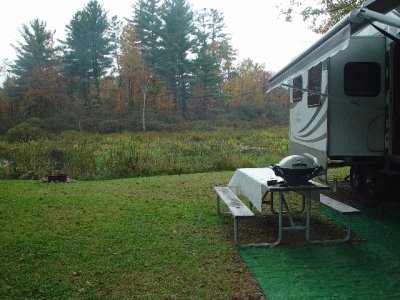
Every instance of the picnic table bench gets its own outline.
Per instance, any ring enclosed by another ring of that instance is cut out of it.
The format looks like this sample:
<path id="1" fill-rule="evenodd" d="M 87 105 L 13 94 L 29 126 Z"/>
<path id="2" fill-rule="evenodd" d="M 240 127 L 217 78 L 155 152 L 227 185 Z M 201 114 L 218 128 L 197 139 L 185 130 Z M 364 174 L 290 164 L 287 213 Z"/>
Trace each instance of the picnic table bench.
<path id="1" fill-rule="evenodd" d="M 347 216 L 347 223 L 346 230 L 347 234 L 346 235 L 343 239 L 327 240 L 308 240 L 312 243 L 334 243 L 345 242 L 349 240 L 351 236 L 351 219 L 352 215 L 359 214 L 361 211 L 348 205 L 341 202 L 325 195 L 324 194 L 320 194 L 320 198 L 319 199 L 320 203 L 330 208 L 340 214 L 343 215 Z"/>
<path id="2" fill-rule="evenodd" d="M 229 187 L 213 187 L 217 195 L 217 202 L 216 207 L 218 215 L 221 213 L 220 208 L 220 200 L 222 200 L 229 210 L 233 216 L 234 222 L 234 240 L 237 245 L 239 245 L 239 232 L 238 228 L 239 224 L 239 220 L 245 218 L 250 218 L 254 216 L 254 214 L 234 193 Z"/>

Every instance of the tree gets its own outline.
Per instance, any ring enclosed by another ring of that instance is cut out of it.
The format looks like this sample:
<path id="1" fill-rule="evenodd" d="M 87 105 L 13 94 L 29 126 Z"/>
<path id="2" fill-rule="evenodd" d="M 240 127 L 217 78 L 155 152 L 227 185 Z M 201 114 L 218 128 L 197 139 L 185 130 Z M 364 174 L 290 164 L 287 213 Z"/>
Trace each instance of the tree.
<path id="1" fill-rule="evenodd" d="M 43 69 L 35 68 L 24 83 L 22 97 L 23 95 L 23 100 L 19 108 L 20 113 L 25 116 L 31 116 L 44 118 L 49 117 L 57 113 L 66 111 L 67 106 L 65 102 L 65 87 L 59 76 L 58 69 L 54 68 L 49 68 Z"/>
<path id="2" fill-rule="evenodd" d="M 185 0 L 166 0 L 161 7 L 161 18 L 163 25 L 160 30 L 159 55 L 160 62 L 157 68 L 157 72 L 165 81 L 175 99 L 175 107 L 179 115 L 185 115 L 187 111 L 188 90 L 187 90 L 189 78 L 190 64 L 188 57 L 192 44 L 192 36 L 194 31 L 193 20 L 193 13 L 190 7 Z"/>
<path id="3" fill-rule="evenodd" d="M 56 62 L 56 53 L 57 49 L 53 46 L 53 38 L 54 32 L 47 30 L 45 22 L 38 19 L 35 19 L 30 22 L 30 27 L 24 24 L 20 32 L 23 42 L 18 42 L 18 46 L 13 46 L 17 54 L 17 58 L 14 64 L 11 65 L 11 71 L 18 77 L 18 83 L 23 83 L 35 69 L 45 69 L 54 66 Z"/>
<path id="4" fill-rule="evenodd" d="M 150 81 L 153 76 L 150 70 L 147 66 L 146 60 L 144 58 L 141 54 L 140 48 L 140 44 L 137 39 L 136 34 L 133 27 L 128 24 L 125 29 L 126 37 L 122 40 L 125 42 L 123 46 L 124 50 L 123 49 L 124 56 L 120 59 L 123 65 L 124 75 L 129 79 L 129 83 L 136 83 L 135 85 L 140 89 L 142 101 L 142 125 L 143 131 L 146 131 L 146 110 Z"/>
<path id="5" fill-rule="evenodd" d="M 111 54 L 115 47 L 112 36 L 113 31 L 110 25 L 110 21 L 107 16 L 107 12 L 103 8 L 96 0 L 92 0 L 80 11 L 76 12 L 69 24 L 66 27 L 66 40 L 62 42 L 65 47 L 65 63 L 67 67 L 67 74 L 78 78 L 78 87 L 84 99 L 86 108 L 92 111 L 91 106 L 94 104 L 90 98 L 91 87 L 94 86 L 97 105 L 100 99 L 100 79 L 112 65 L 112 58 Z"/>
<path id="6" fill-rule="evenodd" d="M 9 108 L 10 115 L 14 115 L 14 117 L 17 117 L 16 114 L 18 110 L 18 104 L 16 100 L 14 100 L 18 98 L 19 92 L 16 82 L 17 81 L 15 76 L 9 77 L 11 76 L 7 76 L 7 77 L 3 83 L 2 94 L 2 101 L 9 103 L 7 105 Z"/>
<path id="7" fill-rule="evenodd" d="M 229 41 L 222 41 L 219 48 L 220 70 L 222 76 L 223 76 L 224 80 L 229 80 L 231 76 L 234 69 L 234 63 L 236 60 L 237 50 L 233 48 L 233 47 Z"/>
<path id="8" fill-rule="evenodd" d="M 12 127 L 13 123 L 15 122 L 15 118 L 12 118 L 12 103 L 10 97 L 10 91 L 12 88 L 10 90 L 10 83 L 12 86 L 12 79 L 8 77 L 7 77 L 5 81 L 3 83 L 3 88 L 0 88 L 0 134 L 1 134 L 5 133 L 8 129 Z"/>
<path id="9" fill-rule="evenodd" d="M 232 66 L 236 58 L 237 52 L 232 46 L 231 44 L 229 35 L 224 32 L 225 27 L 224 18 L 222 13 L 215 9 L 211 9 L 208 13 L 209 18 L 208 25 L 209 32 L 210 38 L 210 47 L 213 55 L 216 59 L 220 69 L 221 75 L 225 78 L 229 77 L 229 73 Z"/>
<path id="10" fill-rule="evenodd" d="M 206 114 L 212 107 L 215 101 L 222 98 L 220 85 L 224 78 L 220 75 L 219 54 L 219 39 L 226 39 L 226 35 L 221 31 L 224 27 L 223 18 L 216 10 L 211 10 L 203 9 L 197 16 L 195 20 L 196 27 L 194 45 L 192 52 L 197 56 L 193 63 L 191 86 L 192 109 L 197 117 L 204 118 Z"/>
<path id="11" fill-rule="evenodd" d="M 265 94 L 268 88 L 268 78 L 270 77 L 270 73 L 266 71 L 264 65 L 256 63 L 249 59 L 246 59 L 241 62 L 237 68 L 237 75 L 229 80 L 224 85 L 225 92 L 231 96 L 228 103 L 231 106 L 252 107 L 258 110 L 262 110 L 264 106 L 264 100 Z"/>
<path id="12" fill-rule="evenodd" d="M 124 102 L 128 111 L 132 112 L 135 108 L 139 107 L 137 100 L 139 98 L 138 93 L 139 93 L 138 88 L 135 83 L 135 65 L 139 58 L 140 54 L 139 46 L 140 42 L 139 38 L 136 36 L 138 35 L 133 25 L 129 24 L 123 28 L 122 33 L 119 40 L 119 47 L 118 64 L 120 69 L 119 71 L 121 94 Z"/>
<path id="13" fill-rule="evenodd" d="M 17 102 L 15 106 L 22 115 L 47 116 L 58 110 L 60 98 L 59 79 L 59 65 L 57 55 L 57 49 L 53 45 L 53 32 L 46 29 L 46 23 L 35 18 L 30 24 L 30 27 L 24 24 L 20 32 L 22 36 L 23 42 L 18 42 L 18 46 L 14 46 L 17 53 L 17 58 L 15 62 L 11 67 L 11 71 L 16 75 L 16 83 L 15 87 L 17 91 L 12 100 Z"/>
<path id="14" fill-rule="evenodd" d="M 281 7 L 281 13 L 286 16 L 286 21 L 292 22 L 294 15 L 300 14 L 304 21 L 310 22 L 310 29 L 317 33 L 323 33 L 330 29 L 334 25 L 344 16 L 346 15 L 354 9 L 361 6 L 364 1 L 362 0 L 319 0 L 316 4 L 316 1 L 310 1 L 290 0 L 290 7 Z"/>
<path id="15" fill-rule="evenodd" d="M 6 76 L 8 72 L 8 66 L 9 64 L 8 59 L 4 59 L 1 61 L 0 68 L 0 78 L 6 78 Z"/>
<path id="16" fill-rule="evenodd" d="M 142 102 L 135 104 L 142 107 L 142 127 L 144 132 L 146 129 L 146 110 L 149 87 L 152 74 L 148 67 L 144 58 L 142 57 L 140 49 L 140 43 L 137 37 L 137 35 L 132 25 L 128 24 L 124 29 L 121 38 L 121 55 L 120 59 L 121 63 L 121 76 L 126 81 L 128 90 L 128 104 L 134 104 L 133 97 L 136 94 L 135 100 L 141 98 Z"/>
<path id="17" fill-rule="evenodd" d="M 149 67 L 151 69 L 155 72 L 159 59 L 158 55 L 159 53 L 159 46 L 161 31 L 162 23 L 160 13 L 161 15 L 160 6 L 160 0 L 139 0 L 134 7 L 133 19 L 131 21 L 135 28 L 138 37 L 141 43 L 141 53 L 146 60 Z"/>

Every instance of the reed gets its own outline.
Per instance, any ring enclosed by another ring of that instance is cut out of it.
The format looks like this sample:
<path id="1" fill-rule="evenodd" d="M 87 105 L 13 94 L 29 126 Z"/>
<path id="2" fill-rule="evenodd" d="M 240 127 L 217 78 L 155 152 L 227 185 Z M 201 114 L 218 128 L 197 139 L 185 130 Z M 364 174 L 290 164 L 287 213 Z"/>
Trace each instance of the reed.
<path id="1" fill-rule="evenodd" d="M 63 149 L 65 156 L 62 172 L 68 173 L 71 178 L 80 179 L 108 179 L 169 174 L 198 173 L 211 171 L 232 170 L 242 167 L 261 167 L 275 163 L 288 154 L 287 127 L 273 127 L 268 129 L 258 130 L 227 130 L 171 132 L 124 133 L 107 135 L 74 133 L 64 133 L 52 140 L 13 144 L 3 144 L 0 153 L 0 178 L 40 178 L 46 175 L 56 163 L 50 154 L 53 149 Z"/>

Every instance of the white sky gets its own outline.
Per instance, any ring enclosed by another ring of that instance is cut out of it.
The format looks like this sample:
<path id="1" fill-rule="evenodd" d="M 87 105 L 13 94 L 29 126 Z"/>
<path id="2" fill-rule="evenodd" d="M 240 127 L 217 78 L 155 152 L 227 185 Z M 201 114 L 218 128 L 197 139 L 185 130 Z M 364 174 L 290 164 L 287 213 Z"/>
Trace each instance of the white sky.
<path id="1" fill-rule="evenodd" d="M 285 23 L 283 16 L 279 16 L 279 10 L 276 6 L 281 3 L 288 5 L 289 0 L 248 0 L 244 1 L 230 0 L 188 0 L 194 10 L 205 8 L 214 8 L 223 13 L 226 26 L 226 32 L 231 34 L 232 44 L 238 51 L 238 60 L 249 58 L 258 63 L 264 63 L 267 70 L 276 71 L 283 67 L 292 59 L 318 39 L 318 35 L 312 33 L 300 19 L 293 23 Z M 15 57 L 15 51 L 10 44 L 15 44 L 22 39 L 19 30 L 23 24 L 29 24 L 32 19 L 37 18 L 46 22 L 48 30 L 56 30 L 55 39 L 64 39 L 65 27 L 69 22 L 76 11 L 82 9 L 87 2 L 86 0 L 11 0 L 2 3 L 0 22 L 0 61 L 6 58 L 12 61 Z M 116 14 L 120 19 L 132 17 L 134 0 L 98 0 L 109 13 L 109 17 Z"/>

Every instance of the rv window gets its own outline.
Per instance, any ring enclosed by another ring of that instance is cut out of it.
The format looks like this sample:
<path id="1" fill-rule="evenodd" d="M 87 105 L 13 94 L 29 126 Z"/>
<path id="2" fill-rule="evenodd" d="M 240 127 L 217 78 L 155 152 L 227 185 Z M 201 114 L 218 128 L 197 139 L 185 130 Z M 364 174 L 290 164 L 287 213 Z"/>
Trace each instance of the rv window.
<path id="1" fill-rule="evenodd" d="M 344 70 L 344 91 L 347 96 L 372 97 L 377 96 L 380 92 L 380 66 L 378 63 L 370 62 L 350 62 L 345 65 Z"/>
<path id="2" fill-rule="evenodd" d="M 310 69 L 309 68 L 308 75 L 308 106 L 315 106 L 320 105 L 321 84 L 322 72 L 322 63 L 320 63 Z"/>
<path id="3" fill-rule="evenodd" d="M 302 100 L 303 92 L 303 82 L 301 74 L 300 76 L 295 77 L 293 80 L 293 86 L 301 88 L 302 89 L 299 89 L 293 88 L 293 102 L 298 102 Z"/>

